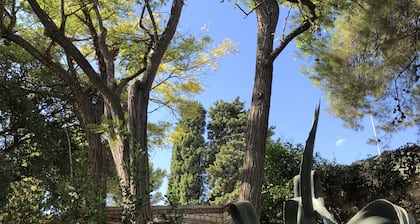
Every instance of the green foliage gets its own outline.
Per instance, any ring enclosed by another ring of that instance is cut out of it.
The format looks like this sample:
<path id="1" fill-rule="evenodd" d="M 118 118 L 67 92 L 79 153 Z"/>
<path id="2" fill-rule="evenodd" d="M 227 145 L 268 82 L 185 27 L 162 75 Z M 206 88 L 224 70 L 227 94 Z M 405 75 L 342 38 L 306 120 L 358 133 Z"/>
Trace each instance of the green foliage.
<path id="1" fill-rule="evenodd" d="M 217 101 L 214 106 L 209 111 L 209 115 L 210 119 L 207 126 L 208 138 L 208 143 L 206 163 L 207 165 L 206 173 L 208 174 L 208 183 L 210 190 L 208 198 L 211 204 L 217 204 L 226 203 L 238 197 L 241 180 L 241 168 L 243 164 L 243 152 L 245 141 L 245 132 L 247 113 L 244 107 L 244 103 L 237 98 L 231 102 Z"/>
<path id="2" fill-rule="evenodd" d="M 354 215 L 355 211 L 353 207 L 360 209 L 367 204 L 375 199 L 382 198 L 386 199 L 404 208 L 415 217 L 419 217 L 420 211 L 416 199 L 406 192 L 411 186 L 415 186 L 416 177 L 420 176 L 420 153 L 419 146 L 415 145 L 408 145 L 395 151 L 384 152 L 381 156 L 362 161 L 357 162 L 349 166 L 345 166 L 327 163 L 319 169 L 320 173 L 323 178 L 322 182 L 325 190 L 325 202 L 329 209 L 334 215 L 339 223 L 344 222 Z"/>
<path id="3" fill-rule="evenodd" d="M 372 114 L 382 122 L 381 128 L 386 131 L 391 132 L 401 128 L 418 125 L 420 105 L 419 88 L 420 77 L 418 72 L 419 62 L 419 49 L 420 45 L 418 40 L 419 28 L 417 21 L 420 10 L 419 2 L 409 0 L 401 1 L 370 0 L 361 2 L 357 1 L 336 6 L 336 13 L 329 14 L 328 18 L 333 22 L 327 32 L 317 32 L 306 40 L 310 39 L 309 43 L 302 39 L 300 46 L 304 53 L 310 54 L 315 61 L 307 72 L 311 75 L 310 78 L 327 93 L 327 98 L 331 108 L 331 112 L 345 121 L 349 127 L 360 128 L 360 123 L 365 115 Z"/>
<path id="4" fill-rule="evenodd" d="M 179 203 L 180 199 L 175 195 L 173 193 L 169 193 L 166 197 L 166 201 L 165 204 L 169 205 L 171 208 L 171 210 L 169 214 L 161 214 L 160 217 L 165 223 L 172 224 L 182 224 L 184 216 L 182 210 L 178 208 L 180 204 Z"/>
<path id="5" fill-rule="evenodd" d="M 286 200 L 290 198 L 292 191 L 293 179 L 299 172 L 303 148 L 301 144 L 295 145 L 288 142 L 282 143 L 280 140 L 274 141 L 270 139 L 267 142 L 265 166 L 264 167 L 264 172 L 263 189 L 261 197 L 262 202 L 261 215 L 261 223 L 282 223 L 283 217 L 283 207 Z"/>
<path id="6" fill-rule="evenodd" d="M 11 159 L 7 157 L 4 151 L 0 149 L 0 164 L 2 164 L 0 167 L 0 179 L 2 180 L 0 183 L 0 208 L 3 208 L 7 202 L 8 197 L 7 197 L 11 190 L 9 186 L 11 182 L 13 182 L 14 178 L 13 169 L 13 163 Z"/>
<path id="7" fill-rule="evenodd" d="M 181 120 L 175 129 L 171 134 L 171 138 L 174 145 L 172 153 L 171 173 L 169 183 L 168 191 L 173 197 L 177 199 L 179 204 L 194 204 L 206 202 L 213 204 L 226 203 L 237 197 L 241 179 L 241 173 L 240 168 L 242 165 L 243 157 L 244 134 L 246 119 L 246 112 L 244 108 L 244 103 L 237 98 L 232 102 L 217 101 L 214 106 L 209 110 L 210 119 L 206 130 L 205 121 L 205 112 L 201 105 L 196 102 L 190 102 L 181 107 Z M 207 129 L 207 132 L 209 141 L 206 143 L 203 136 Z M 204 173 L 208 179 L 206 185 L 204 182 Z M 204 192 L 205 187 L 209 189 L 209 192 Z"/>
<path id="8" fill-rule="evenodd" d="M 0 176 L 2 180 L 0 190 L 0 209 L 6 220 L 27 220 L 12 215 L 22 215 L 21 207 L 27 212 L 33 212 L 33 220 L 29 220 L 28 223 L 61 222 L 67 223 L 80 217 L 79 211 L 82 207 L 83 200 L 86 211 L 93 209 L 85 213 L 86 221 L 92 218 L 93 214 L 100 211 L 94 203 L 101 204 L 101 199 L 96 198 L 96 194 L 92 191 L 92 187 L 86 180 L 90 180 L 87 169 L 88 165 L 86 141 L 83 133 L 75 116 L 68 91 L 64 88 L 58 79 L 25 52 L 13 45 L 6 46 L 0 45 L 0 69 L 4 75 L 0 80 L 0 90 L 6 94 L 1 94 L 0 107 L 0 133 L 1 137 L 0 146 L 1 161 Z M 52 211 L 50 215 L 38 214 L 41 210 Z M 31 205 L 33 210 L 27 210 Z M 31 191 L 26 189 L 38 189 Z M 97 221 L 101 220 L 91 219 Z"/>
<path id="9" fill-rule="evenodd" d="M 44 209 L 42 201 L 46 193 L 46 191 L 40 180 L 33 178 L 29 177 L 25 177 L 18 181 L 11 183 L 11 191 L 8 197 L 8 201 L 4 207 L 5 208 L 0 209 L 0 223 L 12 223 L 18 220 L 22 221 L 22 223 L 51 223 L 51 216 L 47 215 L 43 213 L 43 209 Z"/>
<path id="10" fill-rule="evenodd" d="M 168 186 L 168 191 L 172 201 L 178 200 L 177 204 L 198 204 L 202 202 L 204 181 L 203 175 L 204 169 L 203 156 L 205 144 L 204 136 L 205 126 L 205 116 L 206 112 L 200 103 L 196 102 L 191 102 L 192 107 L 186 108 L 190 111 L 196 109 L 196 116 L 191 116 L 191 113 L 181 113 L 182 116 L 172 136 L 175 141 L 173 147 L 172 152 L 171 171 Z"/>
<path id="11" fill-rule="evenodd" d="M 151 191 L 156 193 L 152 194 L 151 200 L 151 204 L 155 204 L 159 202 L 163 197 L 162 192 L 156 192 L 162 185 L 163 183 L 163 178 L 167 176 L 166 170 L 165 170 L 158 168 L 153 168 L 152 164 L 149 170 L 150 170 L 150 179 Z"/>

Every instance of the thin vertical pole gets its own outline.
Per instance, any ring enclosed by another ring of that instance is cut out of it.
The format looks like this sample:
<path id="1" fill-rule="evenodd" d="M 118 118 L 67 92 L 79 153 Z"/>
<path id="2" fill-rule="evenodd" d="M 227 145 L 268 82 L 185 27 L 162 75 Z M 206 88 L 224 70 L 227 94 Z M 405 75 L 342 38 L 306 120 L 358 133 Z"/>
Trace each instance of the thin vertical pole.
<path id="1" fill-rule="evenodd" d="M 380 144 L 380 142 L 377 136 L 376 128 L 374 122 L 372 114 L 370 114 L 370 117 L 372 125 L 373 130 L 376 143 L 378 152 L 378 155 L 381 155 Z"/>

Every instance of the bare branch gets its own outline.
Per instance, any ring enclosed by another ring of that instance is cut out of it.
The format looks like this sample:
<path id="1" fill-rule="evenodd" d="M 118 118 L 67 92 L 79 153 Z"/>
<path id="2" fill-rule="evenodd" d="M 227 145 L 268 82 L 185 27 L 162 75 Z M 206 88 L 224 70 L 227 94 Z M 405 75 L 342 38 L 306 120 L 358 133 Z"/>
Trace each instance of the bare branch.
<path id="1" fill-rule="evenodd" d="M 250 15 L 253 11 L 259 7 L 264 1 L 259 2 L 256 6 L 255 6 L 248 12 L 246 12 L 243 8 L 242 9 L 238 3 L 235 3 L 235 7 L 236 6 L 245 14 L 245 18 Z"/>
<path id="2" fill-rule="evenodd" d="M 61 14 L 61 22 L 60 27 L 59 29 L 63 31 L 65 30 L 65 26 L 67 17 L 65 13 L 65 5 L 64 0 L 61 0 L 60 10 Z"/>
<path id="3" fill-rule="evenodd" d="M 105 60 L 100 49 L 99 42 L 99 36 L 96 30 L 94 25 L 88 8 L 84 7 L 82 10 L 84 17 L 84 19 L 79 17 L 80 21 L 81 21 L 88 27 L 94 48 L 97 60 L 98 60 L 98 64 L 100 73 L 102 77 L 106 77 L 106 65 Z"/>
<path id="4" fill-rule="evenodd" d="M 310 11 L 310 18 L 305 19 L 300 25 L 300 26 L 295 29 L 291 32 L 284 38 L 282 40 L 279 46 L 274 49 L 270 55 L 270 61 L 268 62 L 273 62 L 277 57 L 292 40 L 301 34 L 309 29 L 314 23 L 314 22 L 317 18 L 317 16 L 315 10 L 316 6 L 309 0 L 288 0 L 289 2 L 301 4 L 305 5 Z"/>
<path id="5" fill-rule="evenodd" d="M 150 31 L 144 26 L 142 22 L 144 18 L 146 9 L 146 7 L 145 5 L 142 9 L 142 10 L 139 22 L 139 26 L 142 30 L 146 32 L 150 39 L 150 41 L 145 40 L 144 42 L 146 45 L 146 50 L 143 55 L 143 62 L 145 66 L 147 66 L 148 60 L 148 56 L 151 51 L 152 51 L 153 45 L 157 43 L 157 41 Z"/>
<path id="6" fill-rule="evenodd" d="M 150 88 L 153 89 L 154 89 L 162 85 L 167 81 L 173 78 L 175 78 L 178 76 L 174 75 L 174 72 L 171 72 L 166 78 L 162 80 L 158 83 Z"/>
<path id="7" fill-rule="evenodd" d="M 156 44 L 158 40 L 158 31 L 156 22 L 154 18 L 153 12 L 150 6 L 149 0 L 146 0 L 145 2 L 146 6 L 145 6 L 147 9 L 149 16 L 150 17 L 153 28 L 153 35 L 154 43 Z"/>
<path id="8" fill-rule="evenodd" d="M 153 102 L 158 105 L 157 107 L 149 111 L 148 112 L 148 113 L 152 113 L 161 109 L 162 108 L 166 107 L 171 112 L 174 117 L 176 117 L 177 113 L 177 110 L 169 103 L 173 102 L 173 99 L 172 99 L 165 101 L 155 98 L 150 98 L 150 101 Z"/>
<path id="9" fill-rule="evenodd" d="M 285 30 L 287 26 L 288 18 L 289 20 L 290 13 L 292 9 L 292 7 L 291 5 L 288 11 L 287 15 L 284 20 L 283 28 L 282 33 L 282 39 L 286 38 L 285 37 Z"/>
<path id="10" fill-rule="evenodd" d="M 283 39 L 278 47 L 274 49 L 270 55 L 270 62 L 273 62 L 277 57 L 292 40 L 296 37 L 307 30 L 311 27 L 311 23 L 307 20 L 306 20 L 297 28 L 290 33 Z"/>

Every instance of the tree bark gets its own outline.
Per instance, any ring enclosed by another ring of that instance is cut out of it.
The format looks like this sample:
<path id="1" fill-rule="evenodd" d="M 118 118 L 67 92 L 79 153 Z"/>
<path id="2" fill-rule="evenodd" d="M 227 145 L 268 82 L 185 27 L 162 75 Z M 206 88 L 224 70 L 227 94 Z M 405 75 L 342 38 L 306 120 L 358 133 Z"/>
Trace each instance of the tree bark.
<path id="1" fill-rule="evenodd" d="M 258 23 L 256 63 L 254 85 L 251 106 L 247 122 L 247 129 L 245 143 L 244 168 L 243 182 L 241 186 L 240 195 L 240 199 L 244 200 L 248 200 L 252 203 L 256 210 L 258 215 L 261 207 L 260 203 L 263 175 L 263 171 L 265 156 L 266 140 L 268 125 L 273 72 L 273 61 L 269 59 L 273 48 L 274 34 L 276 29 L 279 13 L 279 7 L 276 0 L 266 0 L 259 4 L 259 6 L 255 9 Z M 258 5 L 257 1 L 254 5 Z"/>
<path id="2" fill-rule="evenodd" d="M 135 220 L 140 223 L 145 223 L 150 220 L 151 220 L 149 176 L 149 163 L 147 143 L 147 110 L 148 106 L 150 89 L 146 87 L 138 80 L 129 86 L 128 95 L 129 132 L 131 135 L 129 146 L 130 157 L 133 175 L 132 185 L 130 189 L 130 194 L 135 197 L 136 207 L 140 208 L 136 210 L 134 216 Z"/>
<path id="3" fill-rule="evenodd" d="M 256 67 L 254 85 L 250 112 L 248 117 L 246 138 L 245 143 L 244 172 L 243 181 L 240 192 L 240 199 L 249 200 L 255 206 L 258 216 L 261 208 L 260 201 L 264 166 L 266 141 L 268 126 L 268 122 L 273 72 L 273 63 L 277 57 L 293 39 L 309 29 L 317 18 L 316 11 L 316 5 L 310 0 L 288 0 L 288 2 L 305 6 L 309 11 L 308 15 L 303 16 L 303 20 L 299 26 L 293 30 L 281 40 L 279 46 L 273 49 L 274 36 L 279 16 L 279 4 L 277 0 L 269 0 L 261 1 L 253 0 L 258 23 Z"/>

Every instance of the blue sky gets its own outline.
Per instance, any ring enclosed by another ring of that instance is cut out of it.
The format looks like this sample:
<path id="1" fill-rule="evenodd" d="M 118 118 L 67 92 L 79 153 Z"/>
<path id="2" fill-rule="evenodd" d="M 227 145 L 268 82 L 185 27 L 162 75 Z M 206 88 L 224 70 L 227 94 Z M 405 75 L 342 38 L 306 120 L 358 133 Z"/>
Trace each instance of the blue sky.
<path id="1" fill-rule="evenodd" d="M 320 89 L 314 87 L 307 77 L 301 73 L 300 67 L 305 65 L 306 61 L 295 58 L 296 51 L 295 44 L 291 43 L 276 60 L 274 67 L 274 74 L 269 124 L 275 126 L 276 138 L 295 143 L 304 143 L 311 127 L 314 109 L 319 100 L 321 101 L 321 112 L 315 144 L 315 151 L 330 161 L 334 160 L 341 164 L 346 164 L 378 154 L 376 145 L 367 144 L 368 139 L 374 137 L 370 118 L 366 117 L 363 122 L 365 126 L 364 130 L 358 131 L 346 128 L 341 120 L 330 115 L 326 111 L 329 107 Z M 204 27 L 217 44 L 227 37 L 237 44 L 239 54 L 222 58 L 219 62 L 219 67 L 217 71 L 200 78 L 204 87 L 204 91 L 194 99 L 202 102 L 207 111 L 218 100 L 223 100 L 229 102 L 239 96 L 241 100 L 246 102 L 246 107 L 249 108 L 254 77 L 255 63 L 256 35 L 257 27 L 255 13 L 246 17 L 239 9 L 234 7 L 233 2 L 226 1 L 222 3 L 218 0 L 202 0 L 196 1 L 188 0 L 184 9 L 179 28 L 180 32 L 200 33 Z M 407 143 L 418 143 L 418 137 L 416 129 L 412 129 L 394 134 L 392 138 L 387 141 L 389 149 L 395 149 Z M 169 171 L 171 156 L 170 145 L 168 148 L 153 151 L 151 157 L 154 164 Z M 284 17 L 287 11 L 281 10 L 280 15 Z M 160 190 L 165 194 L 166 186 Z M 377 133 L 380 138 L 385 133 Z M 283 22 L 281 20 L 278 25 L 282 26 Z"/>

